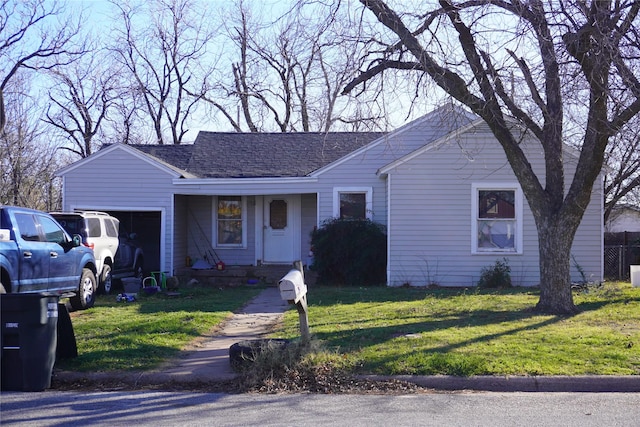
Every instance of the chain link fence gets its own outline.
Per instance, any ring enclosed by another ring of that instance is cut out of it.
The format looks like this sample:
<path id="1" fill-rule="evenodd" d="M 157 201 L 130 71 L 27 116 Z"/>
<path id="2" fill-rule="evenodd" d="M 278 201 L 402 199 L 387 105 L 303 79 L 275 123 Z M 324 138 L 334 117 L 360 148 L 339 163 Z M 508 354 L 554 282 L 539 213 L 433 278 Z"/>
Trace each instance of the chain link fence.
<path id="1" fill-rule="evenodd" d="M 640 264 L 640 245 L 618 244 L 620 245 L 605 245 L 604 250 L 604 275 L 607 280 L 621 280 L 628 281 L 630 278 L 630 265 L 635 265 Z"/>

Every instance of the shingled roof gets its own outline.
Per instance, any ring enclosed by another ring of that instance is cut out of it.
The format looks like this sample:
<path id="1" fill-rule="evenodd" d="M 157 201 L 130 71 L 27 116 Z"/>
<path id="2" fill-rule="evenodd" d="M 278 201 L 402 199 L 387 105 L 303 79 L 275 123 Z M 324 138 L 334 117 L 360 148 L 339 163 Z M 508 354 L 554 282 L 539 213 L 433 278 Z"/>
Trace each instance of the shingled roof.
<path id="1" fill-rule="evenodd" d="M 145 153 L 155 157 L 176 168 L 181 170 L 186 171 L 193 152 L 194 146 L 193 144 L 184 144 L 176 145 L 170 144 L 172 145 L 130 145 Z"/>
<path id="2" fill-rule="evenodd" d="M 168 145 L 135 145 L 134 147 L 165 162 L 200 178 L 253 178 L 276 177 L 298 177 L 305 176 L 345 156 L 384 135 L 382 132 L 293 133 L 223 133 L 200 131 L 194 144 Z"/>

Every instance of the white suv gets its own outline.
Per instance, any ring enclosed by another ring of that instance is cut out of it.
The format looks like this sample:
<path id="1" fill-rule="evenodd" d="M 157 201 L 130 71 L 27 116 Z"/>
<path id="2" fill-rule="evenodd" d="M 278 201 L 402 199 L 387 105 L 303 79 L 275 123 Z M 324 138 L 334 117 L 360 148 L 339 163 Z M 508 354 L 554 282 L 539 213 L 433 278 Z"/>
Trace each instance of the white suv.
<path id="1" fill-rule="evenodd" d="M 93 250 L 95 257 L 99 291 L 108 294 L 112 288 L 112 274 L 119 244 L 119 220 L 104 212 L 90 211 L 78 211 L 76 212 L 52 212 L 50 213 L 56 220 L 69 234 L 73 235 L 77 234 L 82 237 L 82 243 Z"/>

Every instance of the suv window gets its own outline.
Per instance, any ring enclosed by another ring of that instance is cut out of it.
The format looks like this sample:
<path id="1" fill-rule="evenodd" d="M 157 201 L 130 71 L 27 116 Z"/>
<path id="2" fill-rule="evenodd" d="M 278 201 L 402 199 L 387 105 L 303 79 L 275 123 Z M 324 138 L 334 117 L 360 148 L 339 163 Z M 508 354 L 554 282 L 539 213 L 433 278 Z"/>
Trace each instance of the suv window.
<path id="1" fill-rule="evenodd" d="M 75 217 L 71 216 L 65 217 L 55 216 L 55 218 L 69 234 L 73 235 L 77 234 L 82 236 L 83 240 L 88 236 L 84 228 L 84 223 L 82 217 Z"/>
<path id="2" fill-rule="evenodd" d="M 87 237 L 100 237 L 101 235 L 101 229 L 100 222 L 99 218 L 86 218 L 87 228 Z"/>
<path id="3" fill-rule="evenodd" d="M 118 228 L 114 221 L 110 219 L 105 219 L 104 221 L 105 223 L 106 235 L 110 237 L 114 237 L 114 238 L 118 237 Z"/>

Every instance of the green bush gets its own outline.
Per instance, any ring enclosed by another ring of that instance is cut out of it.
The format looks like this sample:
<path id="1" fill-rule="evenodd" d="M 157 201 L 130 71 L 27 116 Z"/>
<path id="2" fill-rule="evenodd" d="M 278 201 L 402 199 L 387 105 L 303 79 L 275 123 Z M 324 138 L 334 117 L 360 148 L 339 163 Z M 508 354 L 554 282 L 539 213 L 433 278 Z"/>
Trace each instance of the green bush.
<path id="1" fill-rule="evenodd" d="M 503 260 L 497 260 L 493 266 L 483 268 L 481 272 L 481 277 L 477 284 L 479 288 L 502 288 L 511 287 L 512 285 L 510 274 L 511 270 L 507 258 L 503 258 Z"/>
<path id="2" fill-rule="evenodd" d="M 383 226 L 370 220 L 354 220 L 332 219 L 324 222 L 320 228 L 312 232 L 311 239 L 314 256 L 313 268 L 318 272 L 318 283 L 342 285 L 377 285 L 386 283 L 386 236 Z"/>

